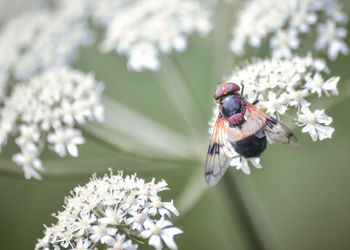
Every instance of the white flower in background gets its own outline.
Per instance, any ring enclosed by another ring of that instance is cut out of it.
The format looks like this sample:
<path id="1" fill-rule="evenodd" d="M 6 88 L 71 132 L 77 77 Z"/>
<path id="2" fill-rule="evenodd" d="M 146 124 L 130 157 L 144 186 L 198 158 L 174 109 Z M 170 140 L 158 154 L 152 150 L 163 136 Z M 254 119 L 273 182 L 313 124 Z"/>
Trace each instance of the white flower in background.
<path id="1" fill-rule="evenodd" d="M 209 5 L 201 1 L 163 0 L 151 0 L 123 1 L 124 5 L 116 3 L 108 3 L 115 1 L 105 0 L 97 5 L 97 10 L 94 14 L 94 18 L 101 21 L 102 25 L 106 27 L 106 34 L 101 47 L 103 51 L 116 51 L 121 54 L 125 54 L 129 57 L 128 64 L 128 69 L 139 71 L 144 69 L 157 70 L 160 66 L 158 56 L 159 52 L 167 54 L 173 51 L 183 52 L 186 48 L 186 36 L 196 32 L 202 36 L 207 35 L 211 28 Z"/>
<path id="2" fill-rule="evenodd" d="M 44 170 L 42 164 L 42 163 L 38 157 L 38 152 L 37 148 L 35 146 L 31 147 L 26 147 L 22 149 L 21 153 L 16 153 L 18 154 L 13 155 L 13 161 L 22 167 L 23 170 L 25 174 L 25 178 L 28 179 L 33 178 L 40 179 L 41 177 L 39 173 L 38 175 L 38 171 L 42 171 Z"/>
<path id="3" fill-rule="evenodd" d="M 341 5 L 338 1 L 320 0 L 267 0 L 250 0 L 243 9 L 239 12 L 237 20 L 232 32 L 233 39 L 230 46 L 233 52 L 238 55 L 242 55 L 246 44 L 255 47 L 260 47 L 267 38 L 273 55 L 279 58 L 292 58 L 293 54 L 300 46 L 300 39 L 313 39 L 314 49 L 326 51 L 330 59 L 335 60 L 340 52 L 346 56 L 348 53 L 348 47 L 345 43 L 347 18 L 345 14 L 341 9 Z M 311 30 L 314 30 L 318 37 L 310 37 Z M 306 48 L 309 50 L 313 48 Z"/>
<path id="4" fill-rule="evenodd" d="M 290 119 L 295 125 L 304 126 L 302 132 L 310 134 L 312 140 L 323 140 L 331 137 L 335 129 L 329 126 L 333 119 L 324 114 L 324 110 L 317 110 L 313 113 L 308 109 L 312 102 L 311 97 L 321 98 L 323 93 L 329 96 L 338 94 L 337 85 L 340 77 L 332 77 L 325 81 L 322 75 L 329 71 L 324 61 L 319 59 L 313 59 L 310 54 L 307 57 L 301 57 L 295 56 L 290 59 L 280 59 L 274 58 L 261 60 L 257 59 L 236 70 L 225 81 L 244 85 L 244 91 L 243 95 L 251 104 L 258 96 L 259 102 L 255 105 L 264 112 L 274 117 Z M 260 158 L 254 158 L 246 159 L 238 154 L 233 154 L 230 165 L 237 169 L 241 169 L 245 174 L 250 174 L 249 164 L 257 168 L 261 168 L 260 162 Z M 209 123 L 209 134 L 211 135 L 217 118 L 219 114 L 219 110 L 216 103 L 214 110 L 212 119 Z M 288 112 L 288 116 L 284 115 Z"/>
<path id="5" fill-rule="evenodd" d="M 48 147 L 53 149 L 59 156 L 64 157 L 67 150 L 71 156 L 78 157 L 78 152 L 77 145 L 83 144 L 84 140 L 80 130 L 74 128 L 76 122 L 82 123 L 86 120 L 96 119 L 101 121 L 102 115 L 101 110 L 103 110 L 100 100 L 101 93 L 103 89 L 103 84 L 96 81 L 92 74 L 87 74 L 67 68 L 49 70 L 32 78 L 29 82 L 23 82 L 15 85 L 11 94 L 5 101 L 0 114 L 0 147 L 3 147 L 7 142 L 9 136 L 13 137 L 21 152 L 13 157 L 14 161 L 23 168 L 26 178 L 33 178 L 40 179 L 41 177 L 38 171 L 43 171 L 43 167 L 41 162 L 38 158 L 46 143 L 48 143 Z"/>
<path id="6" fill-rule="evenodd" d="M 0 27 L 0 100 L 4 97 L 8 80 L 12 73 L 17 80 L 29 79 L 41 71 L 54 67 L 68 65 L 76 56 L 79 47 L 89 45 L 94 41 L 94 32 L 89 26 L 90 21 L 103 27 L 106 31 L 105 37 L 101 43 L 101 47 L 103 52 L 115 51 L 128 57 L 128 66 L 130 70 L 140 71 L 144 69 L 157 70 L 160 66 L 158 57 L 160 52 L 168 54 L 173 51 L 184 51 L 186 47 L 186 36 L 196 32 L 202 36 L 207 35 L 211 28 L 211 3 L 195 0 L 190 1 L 174 0 L 139 0 L 135 1 L 125 0 L 93 0 L 89 1 L 81 0 L 72 1 L 68 0 L 56 0 L 54 1 L 39 1 L 29 6 L 24 10 L 10 18 Z"/>
<path id="7" fill-rule="evenodd" d="M 296 30 L 292 29 L 291 29 L 287 31 L 281 30 L 277 31 L 277 32 L 275 36 L 271 38 L 270 42 L 270 46 L 273 50 L 273 56 L 279 58 L 291 58 L 293 53 L 292 54 L 292 50 L 294 50 L 298 48 L 299 44 L 299 39 L 297 38 L 297 34 Z"/>
<path id="8" fill-rule="evenodd" d="M 0 82 L 1 87 L 4 91 L 0 93 L 0 97 L 3 97 L 7 80 L 12 73 L 17 80 L 28 80 L 39 72 L 53 67 L 66 65 L 71 62 L 74 58 L 78 47 L 91 44 L 92 40 L 92 33 L 87 27 L 87 22 L 82 22 L 82 18 L 70 14 L 71 9 L 67 7 L 54 11 L 42 3 L 40 7 L 36 6 L 15 16 L 7 21 L 0 29 L 0 75 L 2 75 Z"/>
<path id="9" fill-rule="evenodd" d="M 317 15 L 314 8 L 309 8 L 310 5 L 305 2 L 307 1 L 304 1 L 296 11 L 290 21 L 290 25 L 292 28 L 299 29 L 300 33 L 305 33 L 309 31 L 310 30 L 310 26 L 316 23 L 317 19 Z"/>
<path id="10" fill-rule="evenodd" d="M 21 135 L 15 140 L 16 144 L 23 148 L 29 147 L 27 145 L 27 144 L 32 147 L 36 147 L 34 143 L 38 142 L 38 141 L 40 137 L 40 133 L 36 125 L 37 124 L 25 125 L 23 124 L 19 126 L 19 127 Z"/>
<path id="11" fill-rule="evenodd" d="M 330 59 L 334 60 L 336 59 L 338 54 L 341 53 L 347 55 L 349 50 L 347 45 L 346 44 L 343 40 L 344 40 L 347 34 L 347 30 L 344 28 L 338 28 L 333 20 L 329 20 L 324 24 L 320 24 L 318 27 L 319 35 L 315 45 L 316 49 L 322 50 L 328 48 L 328 55 Z"/>
<path id="12" fill-rule="evenodd" d="M 301 109 L 301 114 L 298 115 L 298 120 L 304 128 L 302 130 L 303 133 L 309 133 L 313 141 L 316 141 L 317 139 L 322 140 L 327 138 L 331 138 L 332 135 L 335 130 L 333 127 L 327 126 L 332 122 L 332 118 L 326 115 L 323 109 L 322 110 L 318 110 L 318 109 L 313 112 L 310 111 L 308 106 L 306 106 Z M 323 124 L 325 125 L 320 125 Z"/>
<path id="13" fill-rule="evenodd" d="M 154 46 L 150 43 L 146 42 L 142 42 L 137 44 L 133 47 L 133 48 L 129 53 L 129 57 L 127 65 L 129 69 L 136 71 L 140 71 L 144 69 L 157 70 L 160 68 L 160 64 L 157 58 L 158 54 L 158 52 Z"/>
<path id="14" fill-rule="evenodd" d="M 102 249 L 137 249 L 139 242 L 148 239 L 148 243 L 158 249 L 162 249 L 162 240 L 170 249 L 177 249 L 174 239 L 175 235 L 182 233 L 180 229 L 176 227 L 168 220 L 166 220 L 160 212 L 150 213 L 147 208 L 151 206 L 154 200 L 162 200 L 157 194 L 161 191 L 167 189 L 167 183 L 163 180 L 157 184 L 153 178 L 151 182 L 146 182 L 135 175 L 123 177 L 122 173 L 115 175 L 111 174 L 100 178 L 93 176 L 85 186 L 79 186 L 74 189 L 70 196 L 66 198 L 63 212 L 62 210 L 56 214 L 57 222 L 50 227 L 45 226 L 44 238 L 39 239 L 35 249 L 64 248 L 81 249 L 96 247 Z M 169 217 L 171 213 L 178 215 L 175 207 L 172 202 L 167 202 L 163 209 L 168 209 Z M 129 209 L 129 203 L 130 199 L 140 200 L 133 208 L 132 213 Z M 134 218 L 136 214 L 142 215 L 142 220 Z M 114 197 L 113 201 L 110 197 Z"/>
<path id="15" fill-rule="evenodd" d="M 81 135 L 81 131 L 79 130 L 68 127 L 69 128 L 56 128 L 54 132 L 48 135 L 47 140 L 50 144 L 54 145 L 54 149 L 57 154 L 62 157 L 66 156 L 66 150 L 74 157 L 78 157 L 78 152 L 77 145 L 84 144 L 84 140 L 82 136 Z"/>

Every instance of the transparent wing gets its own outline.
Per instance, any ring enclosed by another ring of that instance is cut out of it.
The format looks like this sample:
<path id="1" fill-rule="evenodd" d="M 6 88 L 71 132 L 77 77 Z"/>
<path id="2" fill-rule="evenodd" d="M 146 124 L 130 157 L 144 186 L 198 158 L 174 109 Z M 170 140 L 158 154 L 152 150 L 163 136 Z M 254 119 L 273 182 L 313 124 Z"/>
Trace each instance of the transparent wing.
<path id="1" fill-rule="evenodd" d="M 219 115 L 215 124 L 209 146 L 206 160 L 205 165 L 205 178 L 207 182 L 210 186 L 213 186 L 219 182 L 228 167 L 233 156 L 237 154 L 233 148 L 230 142 L 227 137 L 227 126 L 224 119 Z"/>
<path id="2" fill-rule="evenodd" d="M 247 113 L 249 116 L 249 120 L 254 121 L 257 125 L 261 127 L 265 133 L 269 142 L 274 143 L 291 146 L 294 147 L 298 146 L 298 141 L 296 137 L 290 129 L 282 123 L 270 116 L 261 111 L 254 106 L 248 103 L 247 108 Z"/>

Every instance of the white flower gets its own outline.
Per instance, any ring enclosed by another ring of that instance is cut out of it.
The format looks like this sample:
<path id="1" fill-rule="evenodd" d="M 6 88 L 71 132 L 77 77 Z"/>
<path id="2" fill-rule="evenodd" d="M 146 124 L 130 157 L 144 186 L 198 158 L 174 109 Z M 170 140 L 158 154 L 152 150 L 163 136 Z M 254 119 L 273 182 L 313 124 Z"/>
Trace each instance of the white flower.
<path id="1" fill-rule="evenodd" d="M 129 54 L 128 67 L 130 70 L 139 71 L 146 69 L 152 70 L 154 71 L 159 69 L 160 67 L 159 60 L 158 62 L 157 55 L 158 53 L 156 49 L 152 44 L 145 42 L 135 45 L 131 52 Z"/>
<path id="2" fill-rule="evenodd" d="M 72 247 L 72 250 L 88 250 L 91 248 L 89 248 L 91 244 L 91 242 L 89 240 L 85 239 L 79 239 L 76 241 L 76 245 L 73 249 Z"/>
<path id="3" fill-rule="evenodd" d="M 161 197 L 150 197 L 151 202 L 152 201 L 151 205 L 149 209 L 149 213 L 152 215 L 158 214 L 157 213 L 158 211 L 161 216 L 167 215 L 169 218 L 171 214 L 170 213 L 171 211 L 174 215 L 178 216 L 179 214 L 177 210 L 173 204 L 173 201 L 169 202 L 162 202 L 160 198 Z"/>
<path id="4" fill-rule="evenodd" d="M 308 8 L 308 6 L 301 3 L 301 5 L 299 9 L 292 15 L 290 23 L 291 27 L 295 28 L 300 30 L 301 33 L 305 33 L 309 31 L 311 25 L 315 24 L 317 20 L 317 16 L 315 12 L 314 13 L 314 9 Z"/>
<path id="5" fill-rule="evenodd" d="M 145 228 L 146 228 L 142 233 L 141 231 L 141 236 L 144 238 L 149 238 L 148 244 L 154 246 L 157 250 L 163 248 L 162 239 L 170 249 L 177 249 L 177 246 L 173 238 L 175 235 L 183 233 L 179 228 L 173 227 L 171 222 L 166 220 L 165 220 L 163 216 L 161 219 L 155 222 L 155 223 L 150 220 L 146 221 L 145 224 Z"/>
<path id="6" fill-rule="evenodd" d="M 298 115 L 298 120 L 304 128 L 302 130 L 303 133 L 309 133 L 313 141 L 319 140 L 323 140 L 327 138 L 331 138 L 332 134 L 336 130 L 328 125 L 332 122 L 332 118 L 328 116 L 324 113 L 324 110 L 318 110 L 318 109 L 313 112 L 311 112 L 307 106 L 306 106 L 301 109 L 301 114 Z M 327 126 L 321 125 L 319 124 L 324 124 Z"/>
<path id="7" fill-rule="evenodd" d="M 121 206 L 122 209 L 128 212 L 131 211 L 138 210 L 139 208 L 144 206 L 144 198 L 136 192 L 135 192 L 131 194 L 123 194 L 125 198 L 125 202 Z"/>
<path id="8" fill-rule="evenodd" d="M 322 97 L 322 92 L 326 94 L 327 95 L 329 95 L 329 91 L 334 95 L 338 95 L 338 93 L 337 84 L 340 78 L 338 77 L 333 77 L 325 81 L 319 73 L 316 73 L 312 78 L 310 75 L 306 77 L 306 81 L 305 87 L 311 91 L 311 93 L 317 93 L 318 97 Z"/>
<path id="9" fill-rule="evenodd" d="M 148 242 L 159 250 L 162 246 L 161 239 L 166 243 L 169 248 L 175 249 L 176 245 L 173 238 L 177 234 L 182 233 L 182 231 L 176 227 L 172 226 L 171 222 L 164 219 L 162 209 L 170 208 L 172 212 L 177 211 L 172 202 L 162 202 L 162 208 L 156 210 L 151 214 L 148 208 L 153 206 L 155 199 L 160 200 L 158 193 L 167 189 L 167 183 L 163 180 L 156 184 L 154 179 L 150 182 L 146 182 L 135 175 L 123 177 L 121 172 L 117 175 L 106 175 L 101 178 L 94 176 L 91 179 L 85 186 L 78 186 L 71 192 L 71 196 L 67 197 L 65 201 L 64 210 L 57 213 L 57 223 L 50 227 L 46 227 L 43 238 L 39 239 L 35 249 L 46 249 L 58 247 L 70 247 L 74 249 L 85 249 L 91 247 L 91 242 L 99 246 L 104 249 L 113 249 L 117 250 L 126 249 L 137 249 L 139 241 L 146 241 L 141 237 L 150 238 Z M 139 200 L 138 205 L 133 207 L 136 210 L 130 210 L 130 200 Z"/>
<path id="10" fill-rule="evenodd" d="M 329 20 L 324 24 L 320 24 L 318 27 L 318 31 L 319 35 L 315 45 L 316 49 L 322 50 L 323 49 L 328 48 L 328 56 L 331 60 L 335 60 L 337 57 L 339 53 L 341 53 L 345 55 L 347 55 L 349 51 L 348 47 L 344 41 L 342 40 L 346 38 L 347 32 L 348 31 L 344 28 L 338 28 L 337 29 L 336 24 L 333 20 Z"/>
<path id="11" fill-rule="evenodd" d="M 267 38 L 273 55 L 279 58 L 291 58 L 294 51 L 300 48 L 299 37 L 304 33 L 312 34 L 318 32 L 318 37 L 312 37 L 315 50 L 328 50 L 328 57 L 333 60 L 337 57 L 338 53 L 348 54 L 348 48 L 344 41 L 346 34 L 346 25 L 347 19 L 345 13 L 341 11 L 341 7 L 338 1 L 318 0 L 310 0 L 306 1 L 296 0 L 270 0 L 266 1 L 256 0 L 251 0 L 246 5 L 238 14 L 238 19 L 233 29 L 232 34 L 233 39 L 230 45 L 231 50 L 238 55 L 244 54 L 244 46 L 247 44 L 254 47 L 260 47 Z M 325 22 L 325 24 L 316 21 Z"/>
<path id="12" fill-rule="evenodd" d="M 132 242 L 131 240 L 127 240 L 125 241 L 126 236 L 124 235 L 117 234 L 115 238 L 112 238 L 107 241 L 107 245 L 112 247 L 108 247 L 107 250 L 133 250 L 137 249 L 137 245 L 136 244 L 132 244 Z"/>
<path id="13" fill-rule="evenodd" d="M 50 143 L 49 148 L 53 148 L 61 157 L 65 157 L 67 149 L 72 156 L 77 157 L 78 153 L 77 145 L 83 144 L 84 140 L 81 135 L 81 131 L 74 128 L 75 122 L 83 123 L 87 120 L 103 120 L 103 108 L 100 99 L 104 84 L 96 82 L 92 74 L 87 74 L 68 68 L 55 68 L 44 72 L 34 77 L 29 81 L 16 84 L 13 89 L 8 98 L 5 99 L 3 107 L 0 114 L 0 148 L 7 143 L 8 136 L 14 136 L 16 144 L 19 146 L 23 157 L 29 157 L 27 148 L 30 147 L 35 154 L 36 161 L 30 161 L 27 158 L 25 165 L 19 157 L 13 158 L 17 164 L 21 165 L 26 173 L 26 178 L 35 178 L 40 179 L 39 171 L 43 170 L 38 164 L 39 159 L 37 159 L 44 148 L 46 142 Z M 32 162 L 33 166 L 29 166 L 27 162 Z"/>
<path id="14" fill-rule="evenodd" d="M 299 45 L 299 40 L 297 37 L 297 31 L 292 29 L 287 31 L 281 30 L 278 31 L 275 36 L 271 38 L 270 42 L 270 46 L 273 50 L 273 56 L 277 57 L 278 58 L 291 58 L 292 56 L 292 51 L 293 49 L 297 49 Z"/>
<path id="15" fill-rule="evenodd" d="M 99 222 L 105 224 L 116 225 L 120 224 L 123 220 L 125 215 L 125 212 L 124 211 L 120 209 L 116 210 L 116 208 L 114 208 L 108 207 L 105 211 L 105 217 L 99 219 Z"/>
<path id="16" fill-rule="evenodd" d="M 91 232 L 90 239 L 95 243 L 99 241 L 103 244 L 110 240 L 112 237 L 112 236 L 116 234 L 117 230 L 116 228 L 109 227 L 108 228 L 106 224 L 99 224 L 90 227 L 90 234 Z"/>
<path id="17" fill-rule="evenodd" d="M 94 32 L 90 27 L 91 22 L 105 30 L 104 39 L 100 45 L 101 51 L 107 52 L 115 51 L 128 57 L 128 69 L 139 71 L 145 69 L 156 70 L 160 69 L 159 54 L 163 53 L 167 54 L 173 51 L 183 52 L 187 46 L 187 37 L 195 32 L 202 36 L 207 35 L 211 29 L 211 17 L 213 5 L 210 1 L 154 0 L 139 0 L 135 1 L 123 0 L 77 0 L 73 2 L 69 0 L 60 0 L 53 4 L 48 1 L 39 1 L 25 11 L 12 16 L 2 23 L 0 31 L 0 98 L 4 95 L 10 75 L 14 76 L 17 80 L 28 80 L 36 74 L 54 67 L 68 66 L 76 56 L 80 46 L 90 45 L 94 40 Z"/>
<path id="18" fill-rule="evenodd" d="M 132 216 L 125 220 L 125 223 L 129 225 L 131 224 L 131 228 L 134 229 L 138 230 L 136 231 L 141 231 L 144 223 L 148 218 L 149 212 L 147 208 L 140 212 L 139 212 L 131 210 L 128 213 Z"/>
<path id="19" fill-rule="evenodd" d="M 260 164 L 260 158 L 256 157 L 256 158 L 248 158 L 240 157 L 238 154 L 236 158 L 235 156 L 232 160 L 231 159 L 230 166 L 237 168 L 235 169 L 241 169 L 245 174 L 249 175 L 251 172 L 250 168 L 248 163 L 250 163 L 255 167 L 259 169 L 263 167 Z"/>
<path id="20" fill-rule="evenodd" d="M 0 67 L 1 74 L 6 74 L 13 72 L 16 79 L 20 80 L 25 79 L 29 79 L 34 75 L 39 72 L 53 67 L 66 65 L 74 58 L 76 50 L 79 46 L 91 44 L 92 38 L 91 32 L 81 16 L 75 16 L 68 7 L 53 10 L 42 2 L 42 5 L 35 4 L 32 8 L 15 15 L 5 23 L 0 31 L 0 65 L 6 65 L 6 67 Z"/>
<path id="21" fill-rule="evenodd" d="M 49 143 L 54 144 L 54 149 L 57 154 L 63 158 L 66 154 L 66 147 L 68 151 L 73 157 L 78 157 L 78 152 L 77 145 L 82 144 L 84 143 L 84 139 L 81 135 L 81 131 L 79 130 L 74 129 L 70 128 L 59 128 L 55 130 L 55 132 L 48 135 L 47 139 Z"/>
<path id="22" fill-rule="evenodd" d="M 62 117 L 62 109 L 58 107 L 54 108 L 53 108 L 46 106 L 42 106 L 42 108 L 38 110 L 37 111 L 36 116 L 38 121 L 41 121 L 41 129 L 45 131 L 49 131 L 51 128 L 56 129 L 61 126 L 62 126 L 61 115 Z"/>
<path id="23" fill-rule="evenodd" d="M 285 113 L 287 109 L 287 107 L 285 104 L 286 100 L 285 96 L 281 95 L 280 97 L 276 98 L 276 94 L 274 92 L 270 91 L 268 94 L 268 100 L 260 103 L 266 109 L 266 113 L 271 114 L 269 115 L 277 114 L 277 115 L 281 114 L 281 115 Z"/>
<path id="24" fill-rule="evenodd" d="M 38 153 L 36 148 L 34 147 L 27 147 L 21 150 L 23 151 L 14 155 L 13 156 L 13 161 L 22 167 L 25 174 L 26 179 L 34 178 L 38 179 L 42 179 L 38 171 L 42 171 L 44 170 L 42 164 L 42 163 L 38 157 Z"/>
<path id="25" fill-rule="evenodd" d="M 34 143 L 39 141 L 40 135 L 40 134 L 36 124 L 27 125 L 21 124 L 23 125 L 19 126 L 20 131 L 21 135 L 15 140 L 17 145 L 18 145 L 21 147 L 26 148 L 28 144 L 32 144 L 29 146 L 34 147 L 35 147 Z"/>
<path id="26" fill-rule="evenodd" d="M 302 107 L 309 104 L 309 102 L 304 99 L 308 96 L 309 92 L 307 89 L 297 90 L 291 87 L 287 87 L 286 90 L 289 92 L 287 93 L 286 94 L 286 99 L 289 100 L 289 105 L 298 108 L 298 110 Z M 304 84 L 307 85 L 307 84 L 308 83 Z"/>
<path id="27" fill-rule="evenodd" d="M 160 67 L 158 56 L 159 52 L 168 53 L 174 50 L 181 52 L 185 50 L 187 45 L 186 36 L 196 32 L 202 36 L 207 35 L 211 28 L 211 23 L 210 18 L 211 14 L 210 5 L 207 3 L 198 1 L 166 0 L 152 0 L 124 1 L 123 5 L 116 1 L 109 1 L 104 0 L 96 3 L 97 10 L 93 15 L 95 20 L 100 21 L 102 25 L 106 27 L 106 34 L 101 47 L 102 51 L 116 51 L 121 54 L 126 54 L 128 57 L 128 69 L 138 71 L 145 69 L 158 70 Z"/>
<path id="28" fill-rule="evenodd" d="M 90 227 L 90 225 L 94 223 L 96 220 L 96 216 L 93 214 L 87 213 L 82 213 L 84 212 L 80 213 L 80 217 L 77 217 L 76 220 L 77 220 L 77 224 L 76 226 L 79 230 L 77 231 L 77 235 L 81 236 L 85 233 L 87 232 Z"/>
<path id="29" fill-rule="evenodd" d="M 66 99 L 63 99 L 61 103 L 62 118 L 63 122 L 69 126 L 73 126 L 75 121 L 75 120 L 79 122 L 81 124 L 85 122 L 84 113 L 83 105 L 82 101 L 78 100 L 72 102 Z"/>

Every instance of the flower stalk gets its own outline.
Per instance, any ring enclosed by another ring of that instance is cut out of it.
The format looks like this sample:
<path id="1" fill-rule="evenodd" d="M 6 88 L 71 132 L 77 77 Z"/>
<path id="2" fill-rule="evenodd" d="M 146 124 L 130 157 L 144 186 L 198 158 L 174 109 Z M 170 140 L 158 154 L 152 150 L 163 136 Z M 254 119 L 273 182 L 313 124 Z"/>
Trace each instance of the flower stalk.
<path id="1" fill-rule="evenodd" d="M 230 201 L 232 208 L 232 212 L 237 216 L 233 217 L 238 221 L 234 221 L 235 225 L 238 222 L 241 229 L 240 232 L 241 232 L 248 249 L 255 250 L 264 250 L 262 249 L 271 250 L 276 249 L 273 243 L 274 243 L 271 237 L 267 238 L 263 236 L 270 235 L 272 234 L 269 232 L 265 232 L 264 235 L 261 234 L 256 222 L 254 220 L 255 216 L 252 215 L 244 197 L 243 196 L 242 187 L 237 181 L 237 177 L 232 173 L 229 170 L 223 178 L 223 185 L 226 191 L 226 198 Z"/>

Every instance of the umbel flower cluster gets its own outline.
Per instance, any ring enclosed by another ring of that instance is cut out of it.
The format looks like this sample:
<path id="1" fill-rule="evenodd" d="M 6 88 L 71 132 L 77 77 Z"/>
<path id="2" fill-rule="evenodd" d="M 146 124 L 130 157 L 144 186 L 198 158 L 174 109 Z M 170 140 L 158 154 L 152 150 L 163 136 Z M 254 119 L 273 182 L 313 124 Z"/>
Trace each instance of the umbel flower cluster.
<path id="1" fill-rule="evenodd" d="M 6 84 L 12 74 L 18 80 L 30 78 L 36 73 L 50 68 L 69 64 L 75 57 L 77 50 L 80 46 L 92 44 L 94 37 L 94 33 L 89 22 L 102 27 L 107 31 L 100 46 L 103 52 L 115 51 L 128 57 L 128 69 L 139 71 L 143 69 L 159 70 L 159 52 L 168 53 L 174 50 L 179 51 L 184 51 L 186 47 L 186 36 L 195 32 L 203 36 L 207 34 L 211 27 L 208 5 L 199 1 L 165 0 L 139 0 L 135 1 L 123 0 L 77 0 L 73 1 L 67 0 L 55 0 L 53 1 L 40 1 L 40 6 L 34 7 L 15 16 L 0 27 L 0 97 L 2 97 L 6 89 Z"/>
<path id="2" fill-rule="evenodd" d="M 255 105 L 263 111 L 276 118 L 285 118 L 288 124 L 293 123 L 298 126 L 302 126 L 302 132 L 310 135 L 313 141 L 323 140 L 332 136 L 334 129 L 330 125 L 333 119 L 325 114 L 324 109 L 310 109 L 311 103 L 311 97 L 315 97 L 320 98 L 324 96 L 330 96 L 338 94 L 337 84 L 340 77 L 323 78 L 323 74 L 329 72 L 325 62 L 320 59 L 314 59 L 309 55 L 305 57 L 294 56 L 292 59 L 279 59 L 275 58 L 262 60 L 256 59 L 242 67 L 235 70 L 227 79 L 228 82 L 233 82 L 244 86 L 244 95 L 251 104 L 258 97 L 259 103 Z M 237 154 L 232 156 L 232 160 L 230 165 L 242 170 L 245 174 L 250 174 L 248 161 L 253 164 L 256 168 L 261 168 L 259 157 L 246 159 Z M 211 135 L 219 111 L 215 106 L 213 118 L 209 123 L 209 134 Z"/>
<path id="3" fill-rule="evenodd" d="M 91 73 L 87 75 L 82 72 L 66 68 L 49 70 L 32 78 L 29 82 L 25 82 L 15 85 L 10 95 L 4 102 L 4 106 L 1 110 L 0 117 L 0 150 L 7 142 L 9 137 L 14 137 L 16 143 L 20 149 L 20 153 L 15 154 L 12 160 L 22 167 L 27 179 L 34 178 L 41 179 L 39 172 L 44 170 L 43 164 L 39 158 L 40 153 L 44 150 L 46 144 L 61 157 L 66 156 L 67 152 L 74 157 L 78 157 L 78 152 L 77 145 L 85 143 L 80 130 L 75 128 L 76 123 L 83 124 L 88 120 L 96 119 L 101 122 L 103 121 L 103 108 L 100 101 L 101 95 L 104 85 L 96 81 Z"/>
<path id="4" fill-rule="evenodd" d="M 109 16 L 110 20 L 105 21 L 103 24 L 106 28 L 106 34 L 101 47 L 103 51 L 116 51 L 121 54 L 126 54 L 128 57 L 128 69 L 139 71 L 145 69 L 156 70 L 160 68 L 158 56 L 159 52 L 168 54 L 174 50 L 181 52 L 186 49 L 186 36 L 195 32 L 202 36 L 207 35 L 211 28 L 210 17 L 210 13 L 206 5 L 200 1 L 166 0 L 139 0 L 132 3 L 121 9 L 119 5 L 114 11 L 99 4 L 98 5 L 105 8 L 100 15 L 105 16 Z"/>
<path id="5" fill-rule="evenodd" d="M 231 43 L 231 49 L 235 54 L 240 55 L 244 53 L 244 48 L 245 44 L 255 47 L 261 47 L 266 39 L 272 51 L 272 55 L 281 58 L 291 58 L 294 51 L 300 48 L 301 41 L 304 33 L 313 38 L 311 34 L 316 33 L 317 38 L 314 38 L 313 45 L 316 50 L 327 51 L 328 57 L 333 60 L 336 59 L 339 53 L 348 54 L 348 48 L 344 41 L 347 32 L 345 28 L 348 20 L 344 12 L 342 12 L 340 3 L 336 1 L 322 0 L 251 0 L 239 14 L 237 22 L 233 29 L 233 39 Z"/>
<path id="6" fill-rule="evenodd" d="M 178 211 L 173 204 L 173 201 L 167 202 L 162 201 L 158 193 L 164 190 L 168 190 L 167 183 L 163 180 L 157 183 L 152 179 L 149 183 L 135 175 L 123 177 L 122 172 L 115 175 L 111 174 L 100 178 L 93 176 L 85 186 L 78 186 L 72 191 L 70 196 L 66 198 L 63 211 L 58 212 L 56 216 L 58 222 L 50 227 L 45 227 L 45 234 L 43 238 L 39 239 L 35 249 L 58 249 L 62 248 L 69 249 L 94 249 L 95 247 L 99 249 L 137 249 L 138 245 L 147 242 L 156 249 L 162 249 L 164 243 L 171 249 L 177 249 L 174 236 L 183 232 L 172 224 L 168 219 L 173 214 L 178 215 Z"/>
<path id="7" fill-rule="evenodd" d="M 89 45 L 92 41 L 93 36 L 85 23 L 81 22 L 81 18 L 68 9 L 61 8 L 55 12 L 42 6 L 37 8 L 27 10 L 9 20 L 0 27 L 0 97 L 3 98 L 6 93 L 7 83 L 11 76 L 18 80 L 23 80 L 27 81 L 38 73 L 54 67 L 60 67 L 69 64 L 74 58 L 76 54 L 76 50 L 83 45 Z"/>

